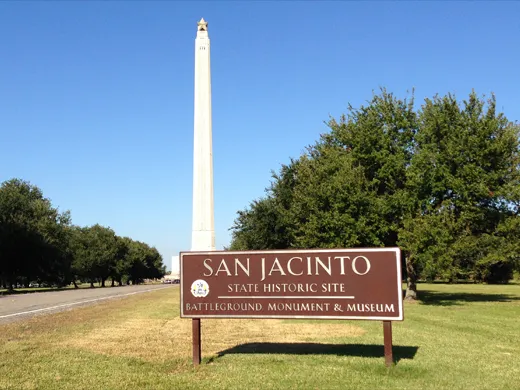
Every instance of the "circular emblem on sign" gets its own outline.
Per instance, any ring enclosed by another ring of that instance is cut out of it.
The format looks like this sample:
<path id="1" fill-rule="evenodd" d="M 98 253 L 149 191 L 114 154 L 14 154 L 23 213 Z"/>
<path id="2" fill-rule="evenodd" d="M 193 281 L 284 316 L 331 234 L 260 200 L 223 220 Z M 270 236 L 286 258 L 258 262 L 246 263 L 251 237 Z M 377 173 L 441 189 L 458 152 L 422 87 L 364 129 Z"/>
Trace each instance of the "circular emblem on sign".
<path id="1" fill-rule="evenodd" d="M 209 291 L 209 286 L 207 282 L 201 279 L 194 281 L 191 286 L 191 292 L 194 297 L 205 297 L 208 295 Z"/>

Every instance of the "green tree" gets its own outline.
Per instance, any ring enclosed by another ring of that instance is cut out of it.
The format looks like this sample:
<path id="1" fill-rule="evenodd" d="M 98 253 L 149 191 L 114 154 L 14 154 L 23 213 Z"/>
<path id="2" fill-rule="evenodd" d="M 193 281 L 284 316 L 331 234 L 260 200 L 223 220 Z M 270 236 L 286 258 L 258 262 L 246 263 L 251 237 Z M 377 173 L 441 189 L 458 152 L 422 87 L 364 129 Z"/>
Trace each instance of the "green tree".
<path id="1" fill-rule="evenodd" d="M 12 290 L 15 283 L 28 284 L 33 281 L 57 285 L 64 285 L 70 282 L 70 264 L 71 258 L 68 249 L 67 229 L 70 222 L 70 216 L 68 212 L 62 213 L 52 206 L 50 200 L 44 197 L 40 189 L 26 181 L 18 179 L 12 179 L 2 183 L 0 187 L 0 278 L 3 284 Z"/>
<path id="2" fill-rule="evenodd" d="M 104 288 L 107 279 L 114 274 L 114 270 L 117 265 L 118 256 L 120 253 L 120 244 L 113 230 L 109 228 L 97 224 L 90 227 L 79 228 L 75 229 L 73 246 L 74 250 L 74 255 L 73 270 L 84 280 L 90 282 L 92 288 L 94 286 L 94 282 L 99 281 Z"/>
<path id="3" fill-rule="evenodd" d="M 494 96 L 487 104 L 473 93 L 462 107 L 452 95 L 426 100 L 420 110 L 414 109 L 414 99 L 398 99 L 384 89 L 367 104 L 357 109 L 349 107 L 348 114 L 327 122 L 331 130 L 297 159 L 286 165 L 275 175 L 265 197 L 254 202 L 245 210 L 239 212 L 232 229 L 231 249 L 305 248 L 331 247 L 402 246 L 407 280 L 407 298 L 416 298 L 416 283 L 419 278 L 452 280 L 463 279 L 492 282 L 509 280 L 513 267 L 518 267 L 518 215 L 520 200 L 518 127 L 496 112 Z"/>
<path id="4" fill-rule="evenodd" d="M 161 255 L 155 247 L 151 247 L 147 245 L 147 249 L 146 254 L 145 263 L 147 271 L 146 270 L 145 278 L 150 279 L 157 279 L 162 278 L 165 274 L 166 268 L 163 264 L 163 260 Z"/>
<path id="5" fill-rule="evenodd" d="M 148 277 L 149 273 L 149 265 L 154 262 L 151 257 L 150 248 L 147 244 L 139 241 L 135 241 L 125 237 L 125 241 L 127 248 L 125 259 L 125 264 L 127 275 L 127 283 L 138 284 L 142 283 L 144 279 Z"/>
<path id="6" fill-rule="evenodd" d="M 383 246 L 383 237 L 379 234 L 378 225 L 368 221 L 382 221 L 382 210 L 378 202 L 376 194 L 366 179 L 362 168 L 354 165 L 352 156 L 339 148 L 321 148 L 320 155 L 313 158 L 303 155 L 299 162 L 298 179 L 294 187 L 294 194 L 291 205 L 286 212 L 287 220 L 291 222 L 286 229 L 291 233 L 293 247 L 300 248 L 327 248 L 360 246 Z"/>
<path id="7" fill-rule="evenodd" d="M 240 212 L 233 228 L 233 245 L 245 241 L 247 247 L 250 241 L 244 239 L 246 235 L 256 237 L 258 247 L 275 247 L 267 238 L 274 223 L 278 227 L 274 236 L 279 247 L 300 247 L 371 246 L 394 245 L 404 211 L 408 207 L 405 192 L 405 173 L 411 158 L 411 148 L 417 124 L 416 114 L 413 110 L 413 101 L 399 100 L 384 89 L 380 95 L 375 95 L 369 104 L 358 109 L 350 107 L 348 115 L 341 116 L 338 122 L 333 118 L 327 123 L 331 130 L 325 134 L 298 159 L 281 168 L 280 174 L 273 175 L 274 181 L 268 191 L 268 197 L 255 202 L 249 211 Z M 264 232 L 258 235 L 260 226 Z"/>
<path id="8" fill-rule="evenodd" d="M 246 210 L 238 212 L 238 216 L 232 229 L 233 240 L 229 248 L 231 250 L 247 250 L 270 249 L 287 248 L 289 242 L 285 226 L 281 220 L 282 216 L 281 211 L 275 206 L 276 199 L 270 196 L 263 199 L 253 201 Z"/>
<path id="9" fill-rule="evenodd" d="M 414 212 L 408 215 L 400 234 L 399 242 L 408 254 L 408 264 L 409 276 L 425 276 L 430 279 L 440 278 L 452 281 L 459 279 L 472 279 L 477 281 L 504 282 L 511 279 L 516 256 L 513 248 L 505 243 L 506 237 L 511 237 L 518 222 L 519 150 L 519 129 L 502 114 L 496 114 L 496 101 L 493 95 L 487 103 L 473 92 L 461 105 L 453 95 L 449 95 L 426 100 L 419 113 L 420 127 L 415 139 L 414 153 L 407 175 L 409 195 L 415 202 Z M 408 291 L 407 296 L 414 297 L 415 291 Z"/>
<path id="10" fill-rule="evenodd" d="M 418 120 L 413 109 L 413 101 L 399 100 L 385 90 L 379 95 L 375 95 L 369 105 L 356 109 L 350 106 L 348 115 L 328 122 L 331 131 L 325 134 L 299 158 L 282 167 L 279 174 L 274 174 L 271 186 L 267 191 L 267 196 L 254 202 L 244 211 L 240 211 L 233 227 L 231 249 L 304 248 L 348 246 L 371 246 L 394 245 L 397 238 L 397 231 L 403 218 L 403 214 L 409 207 L 405 191 L 405 172 L 411 158 L 411 149 Z"/>
<path id="11" fill-rule="evenodd" d="M 110 276 L 112 281 L 111 286 L 113 287 L 116 281 L 118 282 L 119 286 L 123 285 L 123 278 L 126 278 L 128 274 L 128 265 L 126 261 L 127 251 L 128 253 L 128 247 L 125 241 L 125 239 L 118 236 L 116 236 L 116 258 L 114 266 L 112 267 L 112 271 Z"/>

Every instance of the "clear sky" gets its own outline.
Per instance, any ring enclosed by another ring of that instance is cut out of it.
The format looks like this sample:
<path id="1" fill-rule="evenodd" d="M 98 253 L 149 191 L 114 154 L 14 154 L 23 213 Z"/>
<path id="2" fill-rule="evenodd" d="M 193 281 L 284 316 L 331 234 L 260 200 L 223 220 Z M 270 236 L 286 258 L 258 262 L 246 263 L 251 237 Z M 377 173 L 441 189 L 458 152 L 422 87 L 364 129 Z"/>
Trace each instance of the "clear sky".
<path id="1" fill-rule="evenodd" d="M 323 122 L 344 112 L 349 103 L 358 107 L 382 86 L 402 98 L 414 87 L 417 101 L 450 91 L 462 100 L 474 89 L 480 95 L 496 94 L 499 108 L 512 120 L 520 120 L 520 2 L 348 2 L 244 1 L 227 2 L 127 1 L 15 2 L 1 1 L 0 6 L 0 182 L 17 176 L 39 186 L 56 207 L 71 211 L 73 223 L 84 226 L 98 223 L 113 228 L 118 235 L 131 237 L 157 247 L 169 267 L 172 255 L 191 247 L 194 43 L 197 21 L 203 16 L 209 23 L 211 46 L 216 248 L 230 244 L 230 231 L 237 212 L 262 195 L 270 180 L 270 172 L 298 155 L 328 129 Z"/>

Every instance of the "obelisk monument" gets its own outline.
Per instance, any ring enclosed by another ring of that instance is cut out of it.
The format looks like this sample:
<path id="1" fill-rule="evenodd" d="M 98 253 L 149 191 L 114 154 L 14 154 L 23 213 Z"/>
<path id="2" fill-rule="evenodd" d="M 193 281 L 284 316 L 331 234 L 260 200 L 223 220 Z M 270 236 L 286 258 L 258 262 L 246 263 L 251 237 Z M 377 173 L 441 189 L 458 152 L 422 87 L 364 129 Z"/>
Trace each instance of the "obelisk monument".
<path id="1" fill-rule="evenodd" d="M 214 212 L 213 189 L 212 127 L 211 95 L 210 56 L 210 42 L 208 34 L 208 23 L 202 18 L 198 23 L 197 35 L 195 41 L 195 74 L 194 97 L 194 144 L 193 177 L 193 209 L 192 232 L 192 251 L 215 251 Z M 201 361 L 201 328 L 200 319 L 192 318 L 193 364 L 198 365 Z"/>
<path id="2" fill-rule="evenodd" d="M 195 78 L 194 101 L 194 144 L 193 177 L 193 209 L 192 232 L 192 251 L 198 251 L 215 250 L 214 213 L 213 186 L 212 130 L 211 91 L 210 60 L 210 40 L 208 34 L 208 23 L 202 18 L 198 23 L 197 35 L 195 41 Z"/>

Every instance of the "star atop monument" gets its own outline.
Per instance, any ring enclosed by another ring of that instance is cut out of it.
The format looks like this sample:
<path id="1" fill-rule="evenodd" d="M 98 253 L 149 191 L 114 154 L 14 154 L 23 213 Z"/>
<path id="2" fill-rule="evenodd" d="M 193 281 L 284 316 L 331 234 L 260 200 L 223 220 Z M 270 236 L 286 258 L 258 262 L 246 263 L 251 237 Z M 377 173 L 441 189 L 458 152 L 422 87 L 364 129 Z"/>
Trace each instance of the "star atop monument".
<path id="1" fill-rule="evenodd" d="M 198 27 L 198 31 L 207 31 L 208 24 L 202 17 L 201 20 L 197 23 Z"/>

